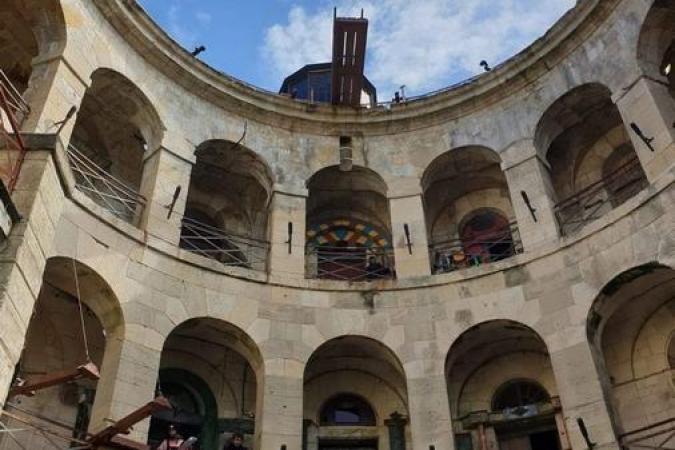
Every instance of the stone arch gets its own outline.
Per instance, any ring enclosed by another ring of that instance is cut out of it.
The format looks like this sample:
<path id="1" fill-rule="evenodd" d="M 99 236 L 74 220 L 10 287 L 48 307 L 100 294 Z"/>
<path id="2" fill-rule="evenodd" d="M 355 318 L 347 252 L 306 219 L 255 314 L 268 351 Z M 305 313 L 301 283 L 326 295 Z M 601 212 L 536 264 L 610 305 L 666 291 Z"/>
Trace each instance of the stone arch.
<path id="1" fill-rule="evenodd" d="M 431 250 L 430 257 L 435 272 L 446 272 L 470 265 L 470 260 L 489 262 L 493 260 L 479 255 L 467 255 L 462 240 L 462 226 L 465 219 L 481 210 L 501 211 L 507 219 L 507 223 L 500 232 L 499 240 L 510 241 L 509 250 L 503 257 L 509 257 L 519 251 L 519 245 L 514 245 L 514 237 L 518 238 L 516 230 L 515 216 L 506 179 L 501 167 L 501 156 L 490 148 L 479 146 L 467 146 L 451 150 L 435 158 L 426 169 L 421 179 L 428 236 Z"/>
<path id="2" fill-rule="evenodd" d="M 569 234 L 577 231 L 586 224 L 598 218 L 636 194 L 649 184 L 647 180 L 618 109 L 612 99 L 610 90 L 601 83 L 587 83 L 574 88 L 555 100 L 543 114 L 536 127 L 534 142 L 538 152 L 545 158 L 550 167 L 552 184 L 556 197 L 556 211 L 563 233 Z M 604 164 L 609 159 L 619 164 Z"/>
<path id="3" fill-rule="evenodd" d="M 307 226 L 306 243 L 308 255 L 307 262 L 307 276 L 352 281 L 361 281 L 371 278 L 382 278 L 392 276 L 394 265 L 392 247 L 391 221 L 387 193 L 387 185 L 383 178 L 373 170 L 360 166 L 354 166 L 348 171 L 341 171 L 339 166 L 330 166 L 317 172 L 306 182 L 309 193 L 307 201 L 306 226 Z M 376 259 L 381 270 L 377 273 L 368 270 L 372 258 Z"/>
<path id="4" fill-rule="evenodd" d="M 0 7 L 0 25 L 3 30 L 0 34 L 0 68 L 21 94 L 28 88 L 33 70 L 33 61 L 37 58 L 45 59 L 56 56 L 62 53 L 66 44 L 66 26 L 62 8 L 58 0 L 5 0 Z"/>
<path id="5" fill-rule="evenodd" d="M 164 124 L 153 104 L 136 84 L 120 72 L 106 68 L 100 68 L 91 73 L 91 82 L 80 104 L 69 146 L 69 154 L 77 187 L 95 202 L 118 217 L 131 223 L 136 223 L 140 218 L 144 201 L 139 193 L 144 179 L 144 159 L 161 146 L 165 129 Z"/>
<path id="6" fill-rule="evenodd" d="M 222 425 L 220 431 L 227 433 L 241 432 L 246 435 L 247 446 L 253 444 L 255 429 L 258 425 L 255 417 L 261 415 L 262 399 L 258 392 L 263 383 L 264 367 L 263 357 L 256 343 L 246 332 L 230 322 L 210 317 L 200 317 L 187 320 L 178 325 L 167 335 L 162 351 L 158 379 L 159 387 L 164 382 L 163 374 L 180 369 L 188 370 L 198 380 L 202 390 L 206 389 L 214 395 L 216 418 L 204 416 L 203 422 L 196 427 L 186 426 L 194 433 L 202 434 L 215 448 L 220 444 L 213 425 L 214 420 Z M 151 430 L 150 437 L 157 436 L 157 430 Z"/>
<path id="7" fill-rule="evenodd" d="M 191 174 L 181 236 L 181 247 L 210 258 L 215 259 L 226 265 L 234 265 L 264 270 L 266 266 L 267 252 L 268 217 L 274 182 L 274 177 L 268 164 L 254 152 L 238 143 L 215 139 L 200 144 L 195 151 L 196 161 Z"/>
<path id="8" fill-rule="evenodd" d="M 529 380 L 538 384 L 551 396 L 557 396 L 557 387 L 547 347 L 542 338 L 531 328 L 521 323 L 508 320 L 492 320 L 475 325 L 467 329 L 453 343 L 446 357 L 446 373 L 451 414 L 457 442 L 491 442 L 495 446 L 509 445 L 512 440 L 527 440 L 540 433 L 544 433 L 541 438 L 548 440 L 552 445 L 558 445 L 559 438 L 555 417 L 559 410 L 558 402 L 550 398 L 535 405 L 523 405 L 519 408 L 507 409 L 500 411 L 493 411 L 495 394 L 504 386 L 522 380 Z"/>
<path id="9" fill-rule="evenodd" d="M 377 419 L 374 426 L 364 426 L 360 434 L 378 441 L 378 449 L 387 449 L 390 437 L 385 421 L 397 413 L 406 418 L 408 413 L 406 380 L 403 367 L 397 356 L 384 344 L 374 339 L 362 336 L 344 335 L 326 341 L 313 351 L 305 367 L 304 378 L 304 418 L 306 422 L 305 430 L 315 430 L 307 436 L 312 447 L 317 445 L 319 441 L 331 441 L 335 436 L 321 427 L 320 412 L 326 403 L 337 396 L 344 395 L 352 395 L 364 399 L 372 408 Z M 409 432 L 404 429 L 400 430 L 409 442 Z"/>
<path id="10" fill-rule="evenodd" d="M 42 283 L 28 328 L 23 352 L 18 367 L 18 376 L 24 378 L 66 370 L 72 370 L 91 361 L 97 366 L 100 376 L 99 380 L 83 379 L 38 391 L 35 396 L 21 399 L 22 407 L 30 413 L 40 414 L 73 428 L 73 436 L 85 437 L 88 429 L 97 429 L 104 421 L 100 413 L 111 400 L 107 386 L 114 382 L 118 375 L 119 357 L 125 333 L 125 322 L 121 305 L 110 286 L 102 276 L 86 264 L 71 258 L 59 256 L 47 259 L 44 269 Z M 18 442 L 12 440 L 3 442 L 3 449 L 22 445 L 36 448 L 40 445 L 50 445 L 39 433 L 25 433 L 17 436 Z M 82 319 L 80 314 L 78 297 L 82 304 Z M 62 433 L 63 428 L 54 428 Z"/>
<path id="11" fill-rule="evenodd" d="M 651 77 L 666 78 L 671 82 L 671 93 L 673 90 L 673 74 L 675 67 L 671 67 L 671 71 L 666 73 L 666 66 L 675 62 L 675 2 L 671 0 L 655 0 L 643 22 L 638 42 L 637 59 L 643 73 Z"/>
<path id="12" fill-rule="evenodd" d="M 594 302 L 587 318 L 587 333 L 606 396 L 609 401 L 617 429 L 622 433 L 631 432 L 640 428 L 648 428 L 667 418 L 675 406 L 672 395 L 672 379 L 669 361 L 669 340 L 675 330 L 675 269 L 653 262 L 631 268 L 618 274 L 604 286 Z"/>

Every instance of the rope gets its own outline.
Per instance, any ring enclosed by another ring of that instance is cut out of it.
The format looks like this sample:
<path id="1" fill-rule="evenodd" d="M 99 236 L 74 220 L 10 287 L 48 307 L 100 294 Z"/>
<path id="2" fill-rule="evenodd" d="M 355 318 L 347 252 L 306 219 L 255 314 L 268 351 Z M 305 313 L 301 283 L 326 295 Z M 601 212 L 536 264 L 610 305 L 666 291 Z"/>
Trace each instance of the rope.
<path id="1" fill-rule="evenodd" d="M 76 291 L 79 313 L 85 355 L 87 362 L 91 362 L 91 356 L 90 358 L 89 348 L 86 330 L 84 316 L 84 312 L 82 303 L 79 283 L 79 279 L 77 271 L 76 263 L 74 259 L 70 260 L 72 261 Z"/>

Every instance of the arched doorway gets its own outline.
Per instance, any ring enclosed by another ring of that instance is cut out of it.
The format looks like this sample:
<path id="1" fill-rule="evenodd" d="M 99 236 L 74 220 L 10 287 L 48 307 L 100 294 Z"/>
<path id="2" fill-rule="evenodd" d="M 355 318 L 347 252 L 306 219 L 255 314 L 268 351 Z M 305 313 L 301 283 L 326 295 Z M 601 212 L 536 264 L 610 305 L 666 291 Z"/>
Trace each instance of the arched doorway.
<path id="1" fill-rule="evenodd" d="M 69 373 L 88 363 L 94 364 L 101 377 L 80 377 L 36 391 L 34 396 L 10 395 L 6 404 L 6 411 L 29 421 L 34 427 L 3 417 L 3 422 L 10 428 L 26 429 L 13 435 L 3 433 L 0 437 L 0 450 L 10 450 L 28 448 L 53 448 L 54 441 L 66 448 L 84 440 L 90 428 L 100 429 L 104 419 L 95 413 L 110 399 L 96 395 L 99 383 L 113 379 L 117 376 L 118 356 L 124 332 L 124 324 L 120 306 L 108 284 L 92 269 L 69 258 L 56 257 L 48 260 L 44 272 L 42 285 L 29 325 L 23 352 L 17 367 L 14 387 L 23 383 L 30 385 L 33 379 L 64 371 Z"/>
<path id="2" fill-rule="evenodd" d="M 430 256 L 434 273 L 443 273 L 504 259 L 522 251 L 506 178 L 500 166 L 501 160 L 497 153 L 485 147 L 470 146 L 451 150 L 436 158 L 425 171 L 422 181 L 427 228 L 431 251 Z"/>
<path id="3" fill-rule="evenodd" d="M 354 167 L 349 171 L 342 171 L 336 166 L 323 169 L 315 174 L 308 183 L 309 196 L 307 202 L 307 268 L 306 273 L 307 277 L 349 281 L 370 281 L 395 277 L 395 272 L 391 234 L 391 225 L 386 185 L 380 176 L 371 170 L 363 167 Z"/>
<path id="4" fill-rule="evenodd" d="M 187 370 L 179 369 L 161 369 L 158 380 L 157 392 L 168 399 L 174 410 L 169 411 L 160 411 L 152 415 L 148 442 L 155 444 L 161 442 L 165 437 L 169 426 L 174 425 L 179 433 L 185 437 L 195 436 L 199 438 L 197 448 L 204 449 L 212 448 L 219 444 L 218 412 L 216 400 L 207 383 L 199 377 Z"/>
<path id="5" fill-rule="evenodd" d="M 68 150 L 69 160 L 77 188 L 100 206 L 119 218 L 133 224 L 138 224 L 146 201 L 140 193 L 143 176 L 143 158 L 161 145 L 164 127 L 154 107 L 141 89 L 120 73 L 109 69 L 98 69 L 91 75 L 91 83 L 80 105 Z"/>
<path id="6" fill-rule="evenodd" d="M 394 354 L 379 342 L 361 336 L 344 336 L 326 342 L 313 353 L 305 368 L 304 381 L 304 450 L 344 449 L 357 450 L 404 450 L 411 447 L 407 421 L 407 388 L 402 366 Z"/>
<path id="7" fill-rule="evenodd" d="M 562 424 L 562 412 L 557 394 L 557 388 L 547 347 L 540 337 L 531 329 L 519 323 L 501 320 L 478 324 L 465 332 L 455 341 L 449 352 L 446 364 L 449 397 L 457 449 L 498 448 L 512 450 L 555 450 L 569 447 L 566 441 L 566 431 L 558 429 L 558 422 Z M 560 444 L 563 439 L 566 446 Z"/>
<path id="8" fill-rule="evenodd" d="M 669 435 L 662 430 L 673 425 L 672 413 L 675 409 L 675 391 L 672 380 L 672 337 L 675 332 L 675 270 L 653 263 L 636 267 L 617 275 L 603 289 L 594 303 L 588 318 L 588 333 L 605 391 L 612 408 L 614 422 L 622 444 L 628 446 L 633 445 L 659 446 Z M 674 442 L 670 438 L 669 445 Z"/>
<path id="9" fill-rule="evenodd" d="M 182 222 L 181 239 L 181 248 L 218 261 L 227 266 L 239 266 L 261 271 L 266 269 L 268 252 L 267 227 L 273 182 L 273 177 L 269 168 L 261 158 L 252 151 L 237 143 L 220 140 L 210 140 L 198 146 L 196 151 L 197 159 L 191 174 L 186 211 Z"/>
<path id="10" fill-rule="evenodd" d="M 638 193 L 648 185 L 647 180 L 618 109 L 612 100 L 609 88 L 599 84 L 585 84 L 572 89 L 554 102 L 542 116 L 535 133 L 535 144 L 539 153 L 545 156 L 550 166 L 552 183 L 557 199 L 556 212 L 563 234 L 573 234 Z"/>
<path id="11" fill-rule="evenodd" d="M 244 433 L 246 447 L 254 447 L 255 419 L 258 403 L 258 380 L 262 370 L 262 358 L 256 345 L 246 333 L 229 323 L 214 318 L 195 318 L 180 324 L 168 336 L 163 348 L 157 383 L 158 392 L 168 397 L 174 407 L 174 411 L 155 414 L 152 418 L 148 444 L 156 446 L 166 435 L 168 425 L 173 423 L 184 437 L 198 437 L 199 450 L 220 450 L 233 433 Z"/>

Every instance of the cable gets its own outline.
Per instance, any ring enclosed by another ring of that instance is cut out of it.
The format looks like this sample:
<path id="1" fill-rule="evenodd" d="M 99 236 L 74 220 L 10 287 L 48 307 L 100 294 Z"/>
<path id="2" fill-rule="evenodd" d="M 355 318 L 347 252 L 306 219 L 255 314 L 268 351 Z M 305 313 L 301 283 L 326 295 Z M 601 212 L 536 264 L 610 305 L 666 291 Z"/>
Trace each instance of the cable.
<path id="1" fill-rule="evenodd" d="M 91 361 L 85 323 L 83 305 L 82 305 L 79 281 L 75 259 L 72 259 L 72 261 L 77 298 L 80 320 L 83 341 L 86 360 L 89 364 Z"/>

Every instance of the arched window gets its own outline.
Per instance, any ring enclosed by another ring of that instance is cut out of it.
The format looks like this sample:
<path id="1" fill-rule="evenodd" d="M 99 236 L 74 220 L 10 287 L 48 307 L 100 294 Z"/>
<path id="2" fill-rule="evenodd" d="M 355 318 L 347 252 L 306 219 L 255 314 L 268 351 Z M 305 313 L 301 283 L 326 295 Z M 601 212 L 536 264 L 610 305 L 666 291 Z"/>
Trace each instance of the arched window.
<path id="1" fill-rule="evenodd" d="M 359 397 L 351 395 L 341 395 L 330 400 L 326 403 L 321 411 L 320 418 L 320 424 L 323 426 L 375 426 L 376 424 L 374 412 L 368 403 Z"/>
<path id="2" fill-rule="evenodd" d="M 534 382 L 525 380 L 518 380 L 516 381 L 511 381 L 500 387 L 496 392 L 493 398 L 492 407 L 492 411 L 502 411 L 513 408 L 521 408 L 540 403 L 550 402 L 550 397 L 546 390 L 538 384 Z"/>

